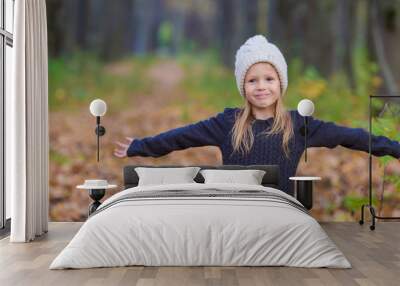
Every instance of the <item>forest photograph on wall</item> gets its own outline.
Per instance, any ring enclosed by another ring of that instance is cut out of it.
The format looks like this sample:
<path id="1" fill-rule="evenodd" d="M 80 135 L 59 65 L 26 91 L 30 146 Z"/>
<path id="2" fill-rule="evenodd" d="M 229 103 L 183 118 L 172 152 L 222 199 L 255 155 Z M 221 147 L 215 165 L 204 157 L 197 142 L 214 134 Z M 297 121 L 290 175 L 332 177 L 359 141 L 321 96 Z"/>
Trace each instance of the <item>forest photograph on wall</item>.
<path id="1" fill-rule="evenodd" d="M 76 188 L 89 179 L 104 179 L 118 187 L 106 191 L 105 199 L 123 189 L 123 167 L 129 165 L 184 165 L 189 166 L 222 165 L 224 158 L 219 147 L 212 144 L 179 150 L 160 156 L 131 156 L 122 158 L 115 155 L 116 143 L 154 136 L 173 129 L 194 124 L 223 112 L 227 108 L 244 108 L 247 101 L 238 88 L 238 64 L 236 56 L 240 47 L 251 37 L 261 35 L 280 50 L 287 64 L 287 84 L 282 99 L 286 110 L 296 111 L 301 100 L 311 100 L 315 108 L 313 118 L 324 122 L 325 126 L 342 126 L 349 135 L 352 131 L 368 130 L 370 95 L 400 95 L 400 0 L 310 0 L 304 1 L 274 0 L 46 0 L 48 43 L 50 182 L 50 221 L 85 221 L 88 215 L 88 206 L 92 202 L 86 190 Z M 368 201 L 369 176 L 368 167 L 368 141 L 363 142 L 354 137 L 330 142 L 315 144 L 307 149 L 307 161 L 302 153 L 294 176 L 317 176 L 322 179 L 314 182 L 313 205 L 310 213 L 319 221 L 359 221 L 360 207 Z M 384 145 L 381 155 L 372 157 L 372 180 L 373 200 L 378 216 L 400 216 L 400 163 Z M 388 98 L 372 102 L 374 142 L 386 142 L 380 136 L 388 137 L 393 147 L 400 139 L 400 98 Z M 106 133 L 99 138 L 99 161 L 97 155 L 96 119 L 88 108 L 94 99 L 102 99 L 107 105 L 107 111 L 100 119 Z M 280 65 L 277 69 L 282 84 Z M 330 141 L 328 132 L 323 142 Z"/>

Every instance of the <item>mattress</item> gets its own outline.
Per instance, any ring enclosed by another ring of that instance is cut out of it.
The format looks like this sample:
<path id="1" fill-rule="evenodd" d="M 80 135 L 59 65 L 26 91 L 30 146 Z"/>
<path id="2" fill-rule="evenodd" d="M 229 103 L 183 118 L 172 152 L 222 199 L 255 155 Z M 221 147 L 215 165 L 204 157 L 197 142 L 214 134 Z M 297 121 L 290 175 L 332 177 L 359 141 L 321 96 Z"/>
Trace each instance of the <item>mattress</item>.
<path id="1" fill-rule="evenodd" d="M 70 242 L 52 262 L 50 269 L 106 267 L 114 267 L 135 265 L 154 266 L 274 266 L 351 268 L 350 263 L 317 222 L 296 199 L 275 188 L 254 185 L 234 184 L 210 184 L 190 183 L 167 185 L 139 186 L 127 189 L 107 199 L 88 219 Z"/>

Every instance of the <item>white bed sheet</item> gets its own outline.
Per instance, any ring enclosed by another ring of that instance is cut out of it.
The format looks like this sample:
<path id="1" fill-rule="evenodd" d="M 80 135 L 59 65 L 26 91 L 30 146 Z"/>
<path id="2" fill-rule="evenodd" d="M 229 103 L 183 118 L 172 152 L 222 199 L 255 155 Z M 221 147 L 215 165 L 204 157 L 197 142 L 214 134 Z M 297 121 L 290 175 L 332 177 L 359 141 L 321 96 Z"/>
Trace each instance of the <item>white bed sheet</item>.
<path id="1" fill-rule="evenodd" d="M 208 189 L 215 190 L 260 190 L 281 196 L 300 205 L 294 198 L 277 189 L 262 186 L 235 184 L 204 184 L 193 183 L 185 184 L 150 186 L 141 186 L 125 190 L 107 199 L 99 208 L 103 210 L 88 219 L 71 241 L 50 265 L 50 269 L 106 267 L 136 265 L 155 266 L 276 266 L 311 267 L 351 268 L 350 263 L 313 217 L 290 205 L 256 198 L 212 197 L 153 198 L 123 201 L 113 204 L 116 200 L 131 193 L 150 191 L 181 190 L 193 190 L 204 191 Z"/>

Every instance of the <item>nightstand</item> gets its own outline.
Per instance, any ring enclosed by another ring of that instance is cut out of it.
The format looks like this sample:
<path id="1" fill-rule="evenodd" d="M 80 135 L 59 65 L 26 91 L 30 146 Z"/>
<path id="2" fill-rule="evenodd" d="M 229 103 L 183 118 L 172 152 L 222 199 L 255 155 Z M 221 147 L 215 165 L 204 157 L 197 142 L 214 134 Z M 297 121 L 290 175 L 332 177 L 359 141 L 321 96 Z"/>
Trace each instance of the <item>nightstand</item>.
<path id="1" fill-rule="evenodd" d="M 85 180 L 85 183 L 82 185 L 78 185 L 77 188 L 80 189 L 85 189 L 89 191 L 89 196 L 93 201 L 89 206 L 88 213 L 89 217 L 101 204 L 100 200 L 104 197 L 105 193 L 106 190 L 109 189 L 117 187 L 116 185 L 112 185 L 108 184 L 107 180 Z"/>
<path id="2" fill-rule="evenodd" d="M 301 177 L 291 177 L 288 179 L 295 181 L 296 181 L 295 192 L 295 198 L 303 204 L 305 208 L 309 209 L 308 210 L 312 209 L 313 203 L 313 182 L 317 180 L 321 180 L 321 177 L 313 177 L 307 176 Z"/>

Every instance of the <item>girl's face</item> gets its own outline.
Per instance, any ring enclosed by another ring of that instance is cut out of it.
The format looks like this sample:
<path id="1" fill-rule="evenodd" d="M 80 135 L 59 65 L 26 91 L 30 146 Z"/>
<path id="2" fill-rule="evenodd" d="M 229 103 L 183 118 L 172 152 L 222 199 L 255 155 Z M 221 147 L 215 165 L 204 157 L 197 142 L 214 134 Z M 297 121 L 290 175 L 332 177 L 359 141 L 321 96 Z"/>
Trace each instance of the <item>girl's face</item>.
<path id="1" fill-rule="evenodd" d="M 275 69 L 271 64 L 262 62 L 254 64 L 250 67 L 246 74 L 245 79 L 244 85 L 245 95 L 247 99 L 251 104 L 253 108 L 260 109 L 270 109 L 275 107 L 275 104 L 281 94 L 281 89 L 279 77 Z"/>

